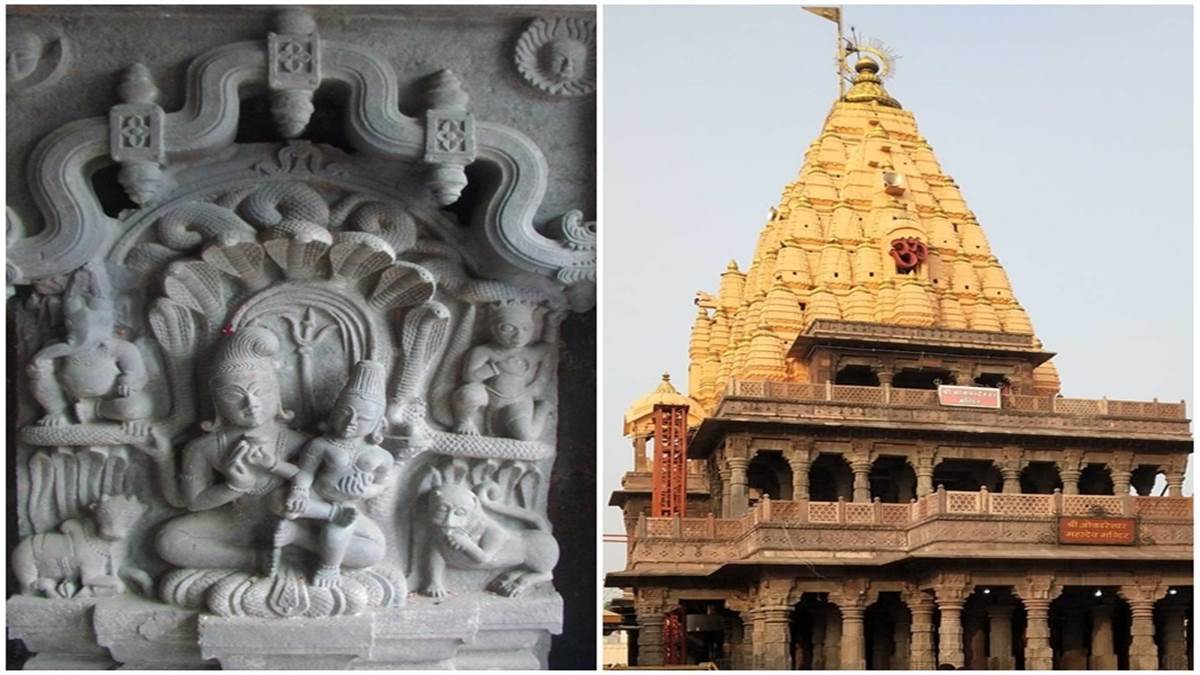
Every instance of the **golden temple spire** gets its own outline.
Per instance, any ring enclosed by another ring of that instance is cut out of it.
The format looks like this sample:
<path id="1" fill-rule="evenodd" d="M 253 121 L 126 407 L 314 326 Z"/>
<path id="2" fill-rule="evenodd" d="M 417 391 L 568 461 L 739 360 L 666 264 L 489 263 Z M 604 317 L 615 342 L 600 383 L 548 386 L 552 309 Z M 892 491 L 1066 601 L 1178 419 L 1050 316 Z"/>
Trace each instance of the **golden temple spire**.
<path id="1" fill-rule="evenodd" d="M 755 244 L 754 256 L 746 267 L 731 261 L 719 278 L 717 293 L 695 319 L 690 347 L 689 395 L 711 409 L 731 379 L 809 381 L 805 363 L 786 361 L 792 341 L 818 320 L 848 321 L 945 330 L 972 330 L 1032 335 L 1034 331 L 984 233 L 955 182 L 943 172 L 930 144 L 919 132 L 913 114 L 905 109 L 883 88 L 883 77 L 892 71 L 892 59 L 885 49 L 861 44 L 851 50 L 860 55 L 852 88 L 836 101 L 806 154 L 797 179 L 787 184 Z M 1051 391 L 1058 383 L 1054 367 L 1046 363 L 1035 372 L 1040 390 Z"/>
<path id="2" fill-rule="evenodd" d="M 876 103 L 883 106 L 898 108 L 902 107 L 899 102 L 890 96 L 884 88 L 879 74 L 879 63 L 868 57 L 864 56 L 858 60 L 855 66 L 857 74 L 849 91 L 843 96 L 842 100 L 851 103 Z"/>

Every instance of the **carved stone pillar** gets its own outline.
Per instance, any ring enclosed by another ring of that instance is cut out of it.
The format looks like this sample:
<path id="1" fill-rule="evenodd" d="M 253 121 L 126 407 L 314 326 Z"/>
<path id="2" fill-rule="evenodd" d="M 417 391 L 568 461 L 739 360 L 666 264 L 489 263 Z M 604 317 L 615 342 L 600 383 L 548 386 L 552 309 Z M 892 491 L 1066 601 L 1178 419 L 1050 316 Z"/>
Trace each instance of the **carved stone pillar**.
<path id="1" fill-rule="evenodd" d="M 1174 469 L 1168 470 L 1165 475 L 1167 490 L 1166 496 L 1174 497 L 1178 497 L 1182 496 L 1182 489 L 1185 477 L 1183 468 Z"/>
<path id="2" fill-rule="evenodd" d="M 1185 629 L 1188 618 L 1188 606 L 1167 601 L 1163 603 L 1160 609 L 1163 633 L 1162 639 L 1163 649 L 1161 668 L 1165 670 L 1188 670 L 1188 664 L 1187 643 Z"/>
<path id="3" fill-rule="evenodd" d="M 1091 640 L 1087 668 L 1093 670 L 1116 670 L 1118 665 L 1114 642 L 1113 625 L 1113 616 L 1114 608 L 1110 596 L 1104 596 L 1099 604 L 1092 607 L 1090 611 L 1091 621 Z"/>
<path id="4" fill-rule="evenodd" d="M 1020 447 L 1008 447 L 1003 450 L 1003 459 L 997 463 L 997 467 L 1001 474 L 1003 481 L 1002 492 L 1007 494 L 1020 493 L 1021 489 L 1020 482 L 1020 474 L 1025 463 L 1023 451 Z"/>
<path id="5" fill-rule="evenodd" d="M 1155 641 L 1154 609 L 1155 603 L 1166 595 L 1168 588 L 1157 578 L 1139 578 L 1133 584 L 1120 586 L 1118 593 L 1128 603 L 1132 619 L 1131 626 L 1131 638 L 1129 650 L 1129 668 L 1133 670 L 1155 670 L 1159 668 L 1158 650 Z"/>
<path id="6" fill-rule="evenodd" d="M 852 501 L 857 502 L 871 502 L 869 476 L 871 468 L 870 453 L 869 445 L 859 442 L 854 448 L 848 459 L 853 475 L 853 494 Z"/>
<path id="7" fill-rule="evenodd" d="M 664 615 L 661 607 L 654 606 L 647 608 L 638 607 L 637 618 L 639 629 L 637 643 L 638 666 L 659 666 L 664 665 L 663 634 Z"/>
<path id="8" fill-rule="evenodd" d="M 1063 485 L 1062 492 L 1065 495 L 1074 495 L 1078 494 L 1078 483 L 1082 470 L 1082 452 L 1077 450 L 1068 450 L 1063 453 L 1062 459 L 1056 462 L 1061 480 Z"/>
<path id="9" fill-rule="evenodd" d="M 812 439 L 795 439 L 793 443 L 793 449 L 787 459 L 792 473 L 792 484 L 793 490 L 792 497 L 793 501 L 807 501 L 809 497 L 809 476 Z"/>
<path id="10" fill-rule="evenodd" d="M 1057 669 L 1070 670 L 1086 670 L 1088 666 L 1088 654 L 1085 642 L 1085 618 L 1083 610 L 1078 608 L 1064 609 L 1064 619 L 1061 624 L 1061 639 L 1062 649 L 1057 665 Z"/>
<path id="11" fill-rule="evenodd" d="M 842 619 L 842 628 L 840 658 L 840 668 L 846 670 L 865 670 L 866 664 L 864 626 L 863 622 L 864 608 L 852 606 L 844 606 L 840 607 Z"/>
<path id="12" fill-rule="evenodd" d="M 909 667 L 914 670 L 933 670 L 936 666 L 936 660 L 934 652 L 933 627 L 934 600 L 929 594 L 917 588 L 913 587 L 904 591 L 903 598 L 909 609 L 911 616 L 910 662 Z"/>
<path id="13" fill-rule="evenodd" d="M 1051 602 L 1061 594 L 1062 588 L 1049 575 L 1030 575 L 1025 582 L 1014 587 L 1014 592 L 1021 600 L 1025 608 L 1027 620 L 1025 636 L 1025 670 L 1053 670 L 1053 651 L 1050 641 L 1049 613 Z"/>
<path id="14" fill-rule="evenodd" d="M 1015 608 L 1011 605 L 1003 604 L 989 606 L 986 611 L 988 619 L 988 637 L 989 645 L 988 669 L 997 670 L 1012 670 L 1015 666 L 1015 661 L 1013 653 L 1012 628 L 1012 618 Z"/>
<path id="15" fill-rule="evenodd" d="M 868 591 L 869 583 L 864 579 L 852 579 L 844 582 L 841 591 L 829 594 L 829 601 L 837 606 L 841 615 L 841 644 L 839 652 L 839 668 L 845 670 L 864 670 L 866 666 L 865 640 L 863 619 L 866 607 L 873 599 Z"/>
<path id="16" fill-rule="evenodd" d="M 958 574 L 943 574 L 936 579 L 933 588 L 935 592 L 935 599 L 941 618 L 938 630 L 938 666 L 951 665 L 957 669 L 962 669 L 965 665 L 962 618 L 962 609 L 971 587 L 966 576 Z"/>
<path id="17" fill-rule="evenodd" d="M 634 460 L 633 470 L 636 472 L 645 472 L 649 470 L 649 465 L 646 454 L 647 437 L 641 434 L 633 436 Z"/>
<path id="18" fill-rule="evenodd" d="M 914 468 L 914 472 L 917 478 L 916 497 L 920 498 L 932 493 L 934 489 L 933 483 L 933 479 L 935 464 L 935 448 L 931 447 L 922 447 L 918 452 Z"/>
<path id="19" fill-rule="evenodd" d="M 791 642 L 790 629 L 791 607 L 787 605 L 772 605 L 758 608 L 752 612 L 757 627 L 756 633 L 760 641 L 755 647 L 754 651 L 757 658 L 756 669 L 786 670 L 791 668 Z"/>
<path id="20" fill-rule="evenodd" d="M 730 473 L 730 510 L 728 516 L 734 518 L 741 516 L 747 510 L 749 502 L 747 480 L 747 471 L 750 459 L 744 457 L 731 457 L 727 461 Z"/>
<path id="21" fill-rule="evenodd" d="M 1113 494 L 1117 496 L 1125 496 L 1130 494 L 1132 471 L 1133 453 L 1128 451 L 1116 451 L 1109 465 L 1110 476 L 1113 483 Z"/>

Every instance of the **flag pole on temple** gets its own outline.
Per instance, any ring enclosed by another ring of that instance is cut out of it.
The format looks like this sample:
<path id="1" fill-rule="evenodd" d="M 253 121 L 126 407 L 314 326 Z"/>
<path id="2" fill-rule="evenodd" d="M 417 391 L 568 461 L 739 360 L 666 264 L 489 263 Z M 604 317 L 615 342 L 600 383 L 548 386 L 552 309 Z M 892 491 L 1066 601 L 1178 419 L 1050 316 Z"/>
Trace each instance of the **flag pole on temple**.
<path id="1" fill-rule="evenodd" d="M 838 92 L 838 101 L 844 96 L 845 76 L 845 61 L 843 49 L 843 34 L 841 16 L 842 10 L 840 6 L 813 6 L 802 8 L 807 11 L 836 23 L 837 27 L 837 34 L 835 46 L 835 62 L 837 70 Z"/>

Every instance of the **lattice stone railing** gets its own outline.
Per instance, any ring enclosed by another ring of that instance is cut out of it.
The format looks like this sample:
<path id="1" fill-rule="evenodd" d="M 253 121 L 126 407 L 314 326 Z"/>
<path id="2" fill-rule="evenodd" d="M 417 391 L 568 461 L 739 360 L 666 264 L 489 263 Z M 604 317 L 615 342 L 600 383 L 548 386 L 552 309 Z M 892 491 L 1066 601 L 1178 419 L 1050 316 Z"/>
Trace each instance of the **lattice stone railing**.
<path id="1" fill-rule="evenodd" d="M 1063 495 L 1062 515 L 1083 516 L 1117 516 L 1122 515 L 1125 498 L 1117 496 L 1087 495 Z"/>
<path id="2" fill-rule="evenodd" d="M 888 386 L 870 387 L 847 385 L 730 380 L 724 395 L 741 398 L 791 401 L 848 403 L 871 406 L 941 408 L 936 391 L 930 390 L 897 388 Z M 1187 420 L 1184 402 L 1137 401 L 1067 398 L 1047 396 L 1007 395 L 1002 398 L 1001 409 L 1082 417 L 1115 417 L 1176 420 Z M 978 409 L 985 412 L 989 409 Z"/>
<path id="3" fill-rule="evenodd" d="M 1050 521 L 1059 516 L 1137 517 L 1161 522 L 1174 521 L 1187 528 L 1192 520 L 1192 497 L 1147 497 L 1131 496 L 991 493 L 985 489 L 977 492 L 939 490 L 909 503 L 785 501 L 763 499 L 737 519 L 703 518 L 641 518 L 634 534 L 634 540 L 708 540 L 731 541 L 740 539 L 756 528 L 764 526 L 801 526 L 808 529 L 842 530 L 861 526 L 876 529 L 882 527 L 902 531 L 945 516 L 955 519 L 970 515 L 988 521 Z"/>

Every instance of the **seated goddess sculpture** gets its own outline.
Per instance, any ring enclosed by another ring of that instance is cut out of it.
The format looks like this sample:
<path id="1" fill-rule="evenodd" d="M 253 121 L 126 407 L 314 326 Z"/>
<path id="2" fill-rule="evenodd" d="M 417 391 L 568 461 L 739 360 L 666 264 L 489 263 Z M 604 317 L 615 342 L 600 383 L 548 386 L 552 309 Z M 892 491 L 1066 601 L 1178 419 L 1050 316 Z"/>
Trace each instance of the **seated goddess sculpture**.
<path id="1" fill-rule="evenodd" d="M 330 414 L 325 434 L 310 441 L 302 452 L 299 466 L 280 461 L 273 469 L 277 474 L 292 478 L 292 486 L 285 504 L 284 520 L 279 523 L 274 540 L 274 564 L 278 563 L 283 548 L 306 534 L 295 519 L 312 519 L 322 522 L 318 538 L 321 560 L 313 579 L 314 585 L 325 587 L 336 585 L 340 579 L 342 565 L 356 532 L 364 539 L 383 541 L 383 534 L 362 512 L 364 502 L 380 495 L 388 486 L 394 462 L 393 456 L 379 445 L 383 440 L 386 423 L 384 419 L 386 369 L 381 363 L 361 360 L 355 365 Z"/>
<path id="2" fill-rule="evenodd" d="M 191 513 L 173 518 L 163 526 L 157 537 L 156 548 L 161 558 L 180 568 L 236 570 L 253 574 L 276 571 L 277 562 L 274 534 L 286 514 L 287 479 L 297 476 L 299 459 L 312 438 L 287 426 L 293 415 L 283 408 L 274 357 L 281 347 L 278 337 L 268 328 L 251 325 L 225 337 L 209 373 L 216 418 L 203 426 L 208 433 L 188 444 L 183 451 L 180 493 Z M 378 527 L 361 517 L 336 545 L 343 567 L 359 569 L 378 564 L 385 555 L 385 539 Z M 286 543 L 323 556 L 330 549 L 320 531 L 297 524 L 288 530 Z M 361 420 L 343 425 L 343 429 L 371 423 Z"/>
<path id="3" fill-rule="evenodd" d="M 462 378 L 465 383 L 455 392 L 453 402 L 457 433 L 474 435 L 484 433 L 527 441 L 535 440 L 541 436 L 547 420 L 553 412 L 553 402 L 547 399 L 544 383 L 552 373 L 550 361 L 551 346 L 548 340 L 530 345 L 535 327 L 532 305 L 518 301 L 501 302 L 493 307 L 490 325 L 492 340 L 487 344 L 474 347 L 468 353 L 463 365 Z M 555 312 L 548 317 L 545 335 L 553 337 L 563 316 Z"/>
<path id="4" fill-rule="evenodd" d="M 152 400 L 144 390 L 147 379 L 146 367 L 141 354 L 135 345 L 114 335 L 115 324 L 113 305 L 107 277 L 101 264 L 89 264 L 73 273 L 64 296 L 63 313 L 67 335 L 66 341 L 48 345 L 36 354 L 28 368 L 33 396 L 47 413 L 36 423 L 41 426 L 103 422 L 133 423 L 148 418 L 152 411 Z"/>

